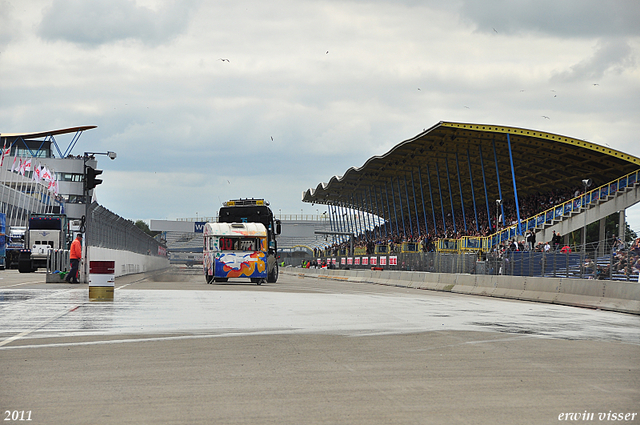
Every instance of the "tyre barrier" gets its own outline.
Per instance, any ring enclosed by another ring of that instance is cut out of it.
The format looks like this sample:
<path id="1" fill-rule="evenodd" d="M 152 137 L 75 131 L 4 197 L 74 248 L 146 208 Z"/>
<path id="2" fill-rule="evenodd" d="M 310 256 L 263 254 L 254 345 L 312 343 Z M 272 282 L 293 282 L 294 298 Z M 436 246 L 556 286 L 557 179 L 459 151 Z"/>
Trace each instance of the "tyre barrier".
<path id="1" fill-rule="evenodd" d="M 358 283 L 368 283 L 457 293 L 461 294 L 487 296 L 517 300 L 548 303 L 613 311 L 640 315 L 640 284 L 636 282 L 566 278 L 532 277 L 436 273 L 420 272 L 363 270 L 303 269 L 283 269 L 280 273 L 300 275 L 324 279 L 332 279 Z"/>

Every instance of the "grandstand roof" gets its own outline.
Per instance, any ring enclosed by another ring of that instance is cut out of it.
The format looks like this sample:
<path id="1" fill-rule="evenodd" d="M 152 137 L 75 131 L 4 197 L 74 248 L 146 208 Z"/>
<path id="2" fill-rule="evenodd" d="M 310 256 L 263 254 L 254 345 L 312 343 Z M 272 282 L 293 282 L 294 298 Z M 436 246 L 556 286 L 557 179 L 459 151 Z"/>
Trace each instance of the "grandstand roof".
<path id="1" fill-rule="evenodd" d="M 371 157 L 363 166 L 349 168 L 342 177 L 334 176 L 326 183 L 321 183 L 303 193 L 303 202 L 327 204 L 341 203 L 374 212 L 376 206 L 369 207 L 361 198 L 370 199 L 369 190 L 385 190 L 386 183 L 391 197 L 391 182 L 396 193 L 400 190 L 403 202 L 408 195 L 410 208 L 414 211 L 413 186 L 416 190 L 418 210 L 423 210 L 419 183 L 421 179 L 425 200 L 429 198 L 429 178 L 435 199 L 438 195 L 438 175 L 446 209 L 451 199 L 456 209 L 461 206 L 460 191 L 467 207 L 472 198 L 470 175 L 471 170 L 476 201 L 484 203 L 483 171 L 489 203 L 499 198 L 497 168 L 503 199 L 513 199 L 513 185 L 508 138 L 511 145 L 518 197 L 560 189 L 581 188 L 583 179 L 592 179 L 594 188 L 640 168 L 640 158 L 603 146 L 583 140 L 540 131 L 506 126 L 449 122 L 440 122 L 416 136 L 397 145 L 384 155 Z M 405 190 L 405 177 L 409 188 Z M 452 197 L 448 197 L 450 184 Z"/>
<path id="2" fill-rule="evenodd" d="M 74 133 L 79 131 L 83 131 L 91 129 L 97 128 L 97 126 L 81 126 L 79 127 L 75 127 L 63 129 L 44 131 L 40 132 L 18 133 L 0 133 L 0 137 L 5 138 L 19 138 L 30 139 L 44 137 L 66 134 Z"/>

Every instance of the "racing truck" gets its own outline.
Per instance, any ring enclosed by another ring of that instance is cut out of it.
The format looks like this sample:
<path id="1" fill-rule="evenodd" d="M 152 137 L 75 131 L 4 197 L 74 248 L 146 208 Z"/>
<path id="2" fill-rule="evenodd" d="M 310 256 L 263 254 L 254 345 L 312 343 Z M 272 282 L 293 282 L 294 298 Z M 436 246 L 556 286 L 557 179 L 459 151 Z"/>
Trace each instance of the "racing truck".
<path id="1" fill-rule="evenodd" d="M 20 251 L 24 249 L 24 245 L 26 228 L 25 226 L 10 226 L 6 234 L 6 268 L 11 269 L 18 269 Z"/>
<path id="2" fill-rule="evenodd" d="M 281 222 L 275 218 L 268 202 L 263 199 L 251 199 L 232 200 L 225 202 L 218 212 L 218 223 L 229 223 L 229 229 L 219 226 L 210 226 L 217 233 L 219 245 L 215 246 L 211 244 L 205 247 L 205 254 L 203 260 L 207 282 L 223 282 L 234 275 L 232 271 L 226 276 L 217 276 L 220 270 L 228 270 L 230 266 L 216 268 L 216 262 L 222 258 L 231 258 L 230 254 L 235 251 L 234 257 L 244 257 L 252 259 L 248 251 L 252 251 L 257 266 L 266 256 L 266 283 L 276 283 L 279 275 L 277 243 L 276 236 L 281 233 Z M 248 262 L 252 269 L 256 268 L 255 275 L 247 276 L 257 283 L 261 283 L 260 267 L 255 268 L 253 262 Z M 229 237 L 228 235 L 238 233 L 237 237 Z"/>

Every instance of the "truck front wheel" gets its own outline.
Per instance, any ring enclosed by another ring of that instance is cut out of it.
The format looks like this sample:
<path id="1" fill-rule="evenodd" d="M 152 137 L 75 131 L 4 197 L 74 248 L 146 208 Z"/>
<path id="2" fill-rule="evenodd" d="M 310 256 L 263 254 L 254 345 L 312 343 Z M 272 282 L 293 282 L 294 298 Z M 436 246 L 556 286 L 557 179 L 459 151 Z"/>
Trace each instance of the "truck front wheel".
<path id="1" fill-rule="evenodd" d="M 30 260 L 20 260 L 19 263 L 18 268 L 20 273 L 30 273 L 35 271 Z"/>
<path id="2" fill-rule="evenodd" d="M 279 275 L 279 267 L 277 263 L 278 262 L 274 262 L 274 266 L 270 273 L 268 273 L 267 282 L 268 283 L 276 283 Z"/>

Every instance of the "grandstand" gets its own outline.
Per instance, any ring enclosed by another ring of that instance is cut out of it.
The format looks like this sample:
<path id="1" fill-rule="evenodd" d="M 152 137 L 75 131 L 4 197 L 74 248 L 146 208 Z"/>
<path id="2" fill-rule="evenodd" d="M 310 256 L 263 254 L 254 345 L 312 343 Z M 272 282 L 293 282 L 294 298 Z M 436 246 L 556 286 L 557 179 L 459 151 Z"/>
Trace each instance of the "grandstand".
<path id="1" fill-rule="evenodd" d="M 584 257 L 591 241 L 586 239 L 586 226 L 592 223 L 600 222 L 599 241 L 606 240 L 604 221 L 607 216 L 618 214 L 617 236 L 624 240 L 626 228 L 624 210 L 640 201 L 640 158 L 586 141 L 560 135 L 513 127 L 447 122 L 441 122 L 422 133 L 397 145 L 384 155 L 371 157 L 362 167 L 349 169 L 340 177 L 336 176 L 303 193 L 303 202 L 328 205 L 331 230 L 356 228 L 360 246 L 369 246 L 366 251 L 371 253 L 370 243 L 399 246 L 404 243 L 415 242 L 425 250 L 454 253 L 504 251 L 513 240 L 525 240 L 525 232 L 534 232 L 537 242 L 549 241 L 554 232 L 563 236 L 562 245 L 569 244 L 569 233 L 580 231 L 583 240 L 572 247 Z M 353 215 L 343 213 L 352 210 L 379 217 L 383 224 L 369 227 Z M 604 244 L 600 244 L 598 251 L 588 255 L 612 266 L 611 253 L 605 259 Z M 331 252 L 345 251 L 343 246 Z"/>

